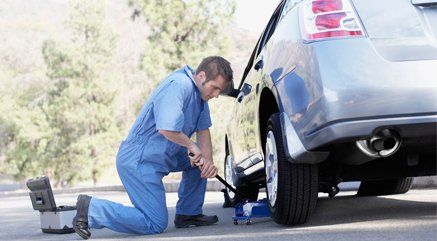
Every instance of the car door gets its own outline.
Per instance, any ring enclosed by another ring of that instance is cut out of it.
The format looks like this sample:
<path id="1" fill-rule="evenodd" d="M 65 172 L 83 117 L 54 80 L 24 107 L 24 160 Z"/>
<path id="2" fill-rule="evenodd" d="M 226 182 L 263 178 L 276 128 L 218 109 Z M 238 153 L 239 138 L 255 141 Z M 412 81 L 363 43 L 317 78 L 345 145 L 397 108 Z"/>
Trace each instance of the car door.
<path id="1" fill-rule="evenodd" d="M 252 68 L 254 59 L 256 57 L 260 40 L 259 40 L 253 51 L 248 63 L 246 67 L 241 81 L 238 88 L 239 94 L 235 100 L 234 105 L 230 129 L 230 140 L 232 152 L 234 160 L 234 164 L 244 169 L 248 168 L 252 163 L 249 157 L 246 152 L 246 136 L 247 131 L 245 115 L 243 115 L 244 106 L 247 102 L 242 102 L 247 94 L 250 94 L 251 90 L 245 83 L 251 68 Z"/>
<path id="2" fill-rule="evenodd" d="M 263 55 L 265 50 L 264 48 L 273 34 L 280 18 L 284 2 L 278 6 L 271 18 L 259 42 L 256 56 L 242 86 L 243 90 L 240 99 L 238 97 L 236 101 L 240 101 L 240 106 L 241 122 L 238 129 L 241 131 L 244 138 L 243 149 L 245 157 L 251 159 L 252 165 L 262 161 L 262 148 L 260 142 L 260 135 L 263 135 L 262 130 L 259 129 L 259 122 L 258 118 L 259 106 L 258 107 L 260 91 L 259 86 L 263 79 L 268 78 L 267 72 L 264 68 L 265 62 Z"/>

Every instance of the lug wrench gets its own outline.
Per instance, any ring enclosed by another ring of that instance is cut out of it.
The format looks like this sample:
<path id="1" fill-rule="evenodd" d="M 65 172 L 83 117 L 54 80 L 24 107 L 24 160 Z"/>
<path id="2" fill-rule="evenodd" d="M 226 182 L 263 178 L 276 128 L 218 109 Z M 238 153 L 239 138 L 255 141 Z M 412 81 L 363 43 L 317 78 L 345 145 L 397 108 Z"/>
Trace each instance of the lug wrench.
<path id="1" fill-rule="evenodd" d="M 214 177 L 217 179 L 225 186 L 231 191 L 236 194 L 237 194 L 237 190 L 228 183 L 220 176 L 218 174 Z M 189 154 L 192 158 L 194 155 L 193 153 L 189 153 Z"/>

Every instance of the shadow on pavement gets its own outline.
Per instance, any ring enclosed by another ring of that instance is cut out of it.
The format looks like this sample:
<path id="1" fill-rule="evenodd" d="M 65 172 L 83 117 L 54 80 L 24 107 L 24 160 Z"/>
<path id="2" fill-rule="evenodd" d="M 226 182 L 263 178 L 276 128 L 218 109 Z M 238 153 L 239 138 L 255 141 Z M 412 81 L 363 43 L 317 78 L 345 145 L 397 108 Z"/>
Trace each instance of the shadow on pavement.
<path id="1" fill-rule="evenodd" d="M 436 233 L 429 231 L 435 229 L 437 208 L 434 197 L 431 201 L 424 201 L 398 200 L 399 196 L 366 197 L 346 196 L 342 196 L 332 199 L 322 197 L 318 198 L 318 205 L 312 217 L 306 224 L 290 227 L 278 225 L 269 218 L 255 219 L 251 225 L 240 224 L 234 226 L 232 218 L 235 209 L 231 208 L 222 209 L 221 202 L 206 203 L 204 207 L 204 214 L 217 214 L 220 220 L 217 225 L 184 229 L 175 229 L 173 223 L 175 212 L 175 207 L 169 207 L 169 222 L 167 230 L 163 233 L 158 235 L 132 235 L 114 232 L 108 229 L 92 230 L 92 240 L 231 240 L 243 239 L 250 240 L 290 240 L 292 236 L 294 240 L 345 240 L 360 239 L 358 235 L 362 235 L 368 240 L 382 239 L 401 240 L 413 240 L 415 234 L 421 234 L 423 238 L 418 240 L 432 240 Z M 1 229 L 0 240 L 82 240 L 78 235 L 72 234 L 59 235 L 53 234 L 43 234 L 39 228 L 39 214 L 29 207 L 24 209 L 20 206 L 10 208 L 2 207 L 2 218 L 0 222 Z M 397 225 L 398 221 L 401 225 Z"/>
<path id="2" fill-rule="evenodd" d="M 319 198 L 317 208 L 311 219 L 306 224 L 289 227 L 276 224 L 269 218 L 254 220 L 252 225 L 238 224 L 240 225 L 233 225 L 232 217 L 233 213 L 233 208 L 223 209 L 216 204 L 205 205 L 204 209 L 206 214 L 218 213 L 220 220 L 219 224 L 213 226 L 184 229 L 174 229 L 173 224 L 174 208 L 169 211 L 169 228 L 162 234 L 151 236 L 136 236 L 103 232 L 96 233 L 95 237 L 102 239 L 138 238 L 142 240 L 148 239 L 157 240 L 161 239 L 166 240 L 216 240 L 221 239 L 234 240 L 238 238 L 270 238 L 279 239 L 287 237 L 291 234 L 300 236 L 300 234 L 310 234 L 314 237 L 320 236 L 320 240 L 324 240 L 329 237 L 326 232 L 334 225 L 343 224 L 363 223 L 368 221 L 387 220 L 408 220 L 414 222 L 416 220 L 435 219 L 435 215 L 437 210 L 435 203 L 393 199 L 389 196 L 379 197 L 366 197 L 345 196 L 332 199 L 326 198 Z M 346 239 L 357 238 L 355 235 L 360 232 L 356 230 L 344 230 L 330 231 L 330 233 L 340 234 Z M 387 232 L 397 232 L 392 235 L 403 235 L 403 237 L 408 237 L 408 230 L 398 231 L 388 229 Z M 362 229 L 368 235 L 372 235 L 372 230 Z M 378 238 L 378 231 L 373 234 Z M 305 240 L 303 235 L 301 239 Z M 425 228 L 424 231 L 430 230 Z"/>

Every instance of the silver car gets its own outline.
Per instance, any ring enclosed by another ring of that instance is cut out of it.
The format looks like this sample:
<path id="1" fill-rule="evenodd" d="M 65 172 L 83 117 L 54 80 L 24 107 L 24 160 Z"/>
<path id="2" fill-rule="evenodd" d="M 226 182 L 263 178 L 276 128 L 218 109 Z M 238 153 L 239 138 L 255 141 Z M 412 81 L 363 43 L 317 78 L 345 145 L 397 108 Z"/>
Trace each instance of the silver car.
<path id="1" fill-rule="evenodd" d="M 277 223 L 288 225 L 304 223 L 315 209 L 319 192 L 326 192 L 331 197 L 338 193 L 338 183 L 349 181 L 362 181 L 357 195 L 383 195 L 405 193 L 410 189 L 414 176 L 436 175 L 437 75 L 437 0 L 289 0 L 281 2 L 273 14 L 253 51 L 238 89 L 227 94 L 235 98 L 232 116 L 227 128 L 226 141 L 225 179 L 238 189 L 238 194 L 227 191 L 228 201 L 232 206 L 245 199 L 256 200 L 260 188 L 265 187 L 272 216 Z"/>

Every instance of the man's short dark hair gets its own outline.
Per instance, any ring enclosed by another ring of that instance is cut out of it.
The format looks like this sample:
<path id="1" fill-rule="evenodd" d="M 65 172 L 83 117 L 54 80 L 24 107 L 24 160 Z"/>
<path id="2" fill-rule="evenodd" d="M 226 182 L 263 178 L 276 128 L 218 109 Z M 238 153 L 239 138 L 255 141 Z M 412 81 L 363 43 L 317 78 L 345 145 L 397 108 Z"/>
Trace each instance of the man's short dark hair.
<path id="1" fill-rule="evenodd" d="M 222 57 L 218 56 L 209 56 L 202 60 L 197 69 L 196 72 L 197 73 L 204 71 L 206 75 L 206 79 L 207 81 L 212 80 L 216 78 L 220 75 L 228 82 L 228 85 L 233 83 L 233 72 L 231 68 L 230 64 L 227 60 Z"/>

